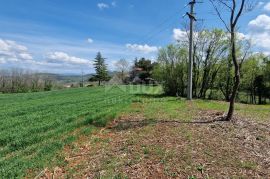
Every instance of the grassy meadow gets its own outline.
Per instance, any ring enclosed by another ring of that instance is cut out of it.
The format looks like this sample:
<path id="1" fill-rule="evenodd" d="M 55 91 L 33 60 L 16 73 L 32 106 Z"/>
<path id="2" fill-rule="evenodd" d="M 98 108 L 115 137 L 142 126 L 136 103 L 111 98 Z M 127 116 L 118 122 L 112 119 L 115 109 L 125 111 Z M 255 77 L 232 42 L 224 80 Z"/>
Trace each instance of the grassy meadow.
<path id="1" fill-rule="evenodd" d="M 83 89 L 74 89 L 59 91 L 35 93 L 20 94 L 0 95 L 0 159 L 0 178 L 8 178 L 21 177 L 29 170 L 36 170 L 41 169 L 46 165 L 53 163 L 52 159 L 61 148 L 77 139 L 80 134 L 91 133 L 95 126 L 104 126 L 109 119 L 113 119 L 117 114 L 131 103 L 131 95 L 118 89 L 110 89 L 106 93 L 104 88 L 93 88 L 89 89 L 85 88 Z M 61 161 L 56 158 L 55 161 Z"/>
<path id="2" fill-rule="evenodd" d="M 189 121 L 200 116 L 199 111 L 208 110 L 226 111 L 227 107 L 226 102 L 196 100 L 189 102 L 183 99 L 171 97 L 165 97 L 161 96 L 161 87 L 122 86 L 120 87 L 100 87 L 71 89 L 59 91 L 19 94 L 0 94 L 0 178 L 21 178 L 26 176 L 30 173 L 36 175 L 46 167 L 65 165 L 64 155 L 61 152 L 64 147 L 74 142 L 82 135 L 91 135 L 92 132 L 105 126 L 107 122 L 115 118 L 121 114 L 133 113 L 138 113 L 143 114 L 146 119 L 170 119 L 184 121 Z M 237 104 L 236 110 L 239 115 L 250 117 L 260 121 L 269 121 L 270 111 L 268 106 L 261 106 Z M 140 103 L 140 109 L 133 106 Z"/>

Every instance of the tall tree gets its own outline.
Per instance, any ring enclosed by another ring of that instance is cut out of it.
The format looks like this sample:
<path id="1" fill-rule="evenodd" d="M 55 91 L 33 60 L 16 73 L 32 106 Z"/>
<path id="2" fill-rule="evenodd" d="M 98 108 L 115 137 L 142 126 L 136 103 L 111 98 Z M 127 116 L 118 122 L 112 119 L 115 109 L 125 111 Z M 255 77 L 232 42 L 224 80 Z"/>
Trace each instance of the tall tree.
<path id="1" fill-rule="evenodd" d="M 244 9 L 247 0 L 240 0 L 238 1 L 239 3 L 236 2 L 236 0 L 210 0 L 216 11 L 218 16 L 224 24 L 227 30 L 229 31 L 230 35 L 230 52 L 234 67 L 234 77 L 233 88 L 232 93 L 230 99 L 230 103 L 229 110 L 227 115 L 226 120 L 229 121 L 232 119 L 234 112 L 235 105 L 235 101 L 240 84 L 240 63 L 241 63 L 237 57 L 237 48 L 236 43 L 237 37 L 236 39 L 237 28 L 236 30 L 240 17 L 242 16 Z M 225 19 L 222 16 L 221 11 L 217 6 L 215 2 L 216 2 L 225 7 L 229 10 L 229 23 L 227 23 Z"/>
<path id="2" fill-rule="evenodd" d="M 99 86 L 100 86 L 102 81 L 106 81 L 108 78 L 108 74 L 107 67 L 105 63 L 105 58 L 103 58 L 100 52 L 98 52 L 94 62 L 95 72 L 96 70 L 96 75 L 94 75 L 94 80 L 95 78 L 98 82 Z"/>

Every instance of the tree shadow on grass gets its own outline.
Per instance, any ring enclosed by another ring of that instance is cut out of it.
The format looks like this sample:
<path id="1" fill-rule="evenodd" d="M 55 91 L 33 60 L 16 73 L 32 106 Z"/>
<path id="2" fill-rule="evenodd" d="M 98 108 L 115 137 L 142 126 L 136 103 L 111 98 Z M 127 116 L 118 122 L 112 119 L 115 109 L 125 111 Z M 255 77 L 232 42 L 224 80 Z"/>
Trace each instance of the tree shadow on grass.
<path id="1" fill-rule="evenodd" d="M 175 125 L 188 124 L 192 125 L 196 124 L 201 125 L 205 125 L 214 123 L 219 122 L 225 122 L 224 119 L 220 118 L 216 119 L 214 119 L 205 121 L 201 120 L 195 121 L 187 121 L 169 120 L 163 120 L 147 119 L 139 120 L 121 121 L 117 122 L 114 126 L 109 127 L 109 129 L 117 131 L 121 131 L 133 129 L 140 128 L 151 125 L 162 124 L 170 124 Z"/>
<path id="2" fill-rule="evenodd" d="M 156 120 L 148 119 L 149 120 L 143 119 L 145 120 L 139 120 L 125 121 L 121 121 L 117 122 L 114 126 L 110 127 L 109 128 L 109 129 L 118 131 L 127 130 L 131 129 L 140 128 L 150 125 L 154 125 L 158 122 Z"/>
<path id="3" fill-rule="evenodd" d="M 148 98 L 162 98 L 169 97 L 167 95 L 163 94 L 149 94 L 143 93 L 139 93 L 134 95 L 137 97 Z"/>

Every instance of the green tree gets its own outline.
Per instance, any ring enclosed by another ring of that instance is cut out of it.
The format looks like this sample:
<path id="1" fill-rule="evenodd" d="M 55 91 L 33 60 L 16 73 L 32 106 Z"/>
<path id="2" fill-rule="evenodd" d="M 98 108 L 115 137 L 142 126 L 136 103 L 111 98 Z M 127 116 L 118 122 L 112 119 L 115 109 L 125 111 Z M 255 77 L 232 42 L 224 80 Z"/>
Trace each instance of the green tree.
<path id="1" fill-rule="evenodd" d="M 252 56 L 245 61 L 242 66 L 241 73 L 242 80 L 240 88 L 241 91 L 246 91 L 248 96 L 250 96 L 250 98 L 249 102 L 253 104 L 256 103 L 256 90 L 255 81 L 258 76 L 261 75 L 261 71 L 262 71 L 260 64 L 261 64 L 260 61 L 261 57 L 258 55 L 256 54 Z M 247 101 L 248 103 L 248 100 Z"/>
<path id="2" fill-rule="evenodd" d="M 153 71 L 154 67 L 158 64 L 156 63 L 152 63 L 152 61 L 148 59 L 142 58 L 139 60 L 136 58 L 134 62 L 134 64 L 133 68 L 131 72 L 131 78 L 135 78 L 137 76 L 143 81 L 147 83 L 147 78 L 152 78 Z M 137 70 L 140 69 L 139 71 Z"/>
<path id="3" fill-rule="evenodd" d="M 269 99 L 270 102 L 270 57 L 266 57 L 265 59 L 264 57 L 264 62 L 265 66 L 264 67 L 264 71 L 263 73 L 265 77 L 266 85 L 265 92 L 264 96 Z"/>
<path id="4" fill-rule="evenodd" d="M 103 58 L 100 52 L 98 52 L 94 62 L 94 65 L 96 73 L 93 77 L 88 80 L 91 81 L 92 81 L 94 78 L 96 82 L 97 80 L 100 87 L 102 81 L 107 81 L 109 78 L 106 64 L 105 63 L 105 58 Z"/>
<path id="5" fill-rule="evenodd" d="M 211 90 L 212 91 L 214 87 L 214 83 L 218 73 L 223 65 L 220 62 L 226 55 L 227 46 L 226 41 L 226 35 L 223 30 L 217 29 L 210 30 L 205 30 L 198 32 L 198 36 L 196 37 L 196 41 L 194 45 L 194 60 L 193 67 L 194 65 L 193 82 L 193 96 L 201 98 L 206 98 L 207 91 Z"/>
<path id="6" fill-rule="evenodd" d="M 154 72 L 153 73 L 155 78 L 159 80 L 162 84 L 164 89 L 164 91 L 167 95 L 176 96 L 176 95 L 180 96 L 184 96 L 186 87 L 187 79 L 187 58 L 188 52 L 186 48 L 182 48 L 177 45 L 170 45 L 166 47 L 159 50 L 158 59 L 158 65 L 154 68 Z"/>

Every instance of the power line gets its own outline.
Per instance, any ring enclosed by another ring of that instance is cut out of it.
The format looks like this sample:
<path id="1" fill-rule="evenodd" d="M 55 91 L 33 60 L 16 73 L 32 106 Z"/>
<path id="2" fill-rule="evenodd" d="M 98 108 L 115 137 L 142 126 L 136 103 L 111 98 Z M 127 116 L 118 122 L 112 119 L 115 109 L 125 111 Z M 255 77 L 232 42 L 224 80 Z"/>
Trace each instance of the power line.
<path id="1" fill-rule="evenodd" d="M 175 12 L 171 15 L 168 17 L 163 21 L 159 24 L 155 26 L 156 27 L 152 29 L 154 30 L 149 31 L 145 36 L 143 39 L 143 40 L 147 38 L 149 38 L 149 36 L 153 36 L 152 35 L 155 31 L 156 30 L 167 23 L 169 21 L 174 17 L 176 17 L 174 16 L 180 12 L 178 11 Z"/>
<path id="2" fill-rule="evenodd" d="M 186 5 L 181 9 L 176 11 L 166 18 L 166 19 L 156 26 L 155 27 L 155 28 L 147 33 L 142 39 L 143 40 L 139 40 L 143 43 L 146 43 L 153 39 L 155 37 L 162 32 L 168 28 L 168 25 L 171 26 L 170 25 L 175 23 L 175 21 L 172 22 L 174 23 L 167 24 L 167 27 L 166 25 L 165 27 L 164 29 L 164 25 L 168 22 L 172 20 L 172 19 L 176 17 L 175 15 L 183 11 L 189 4 L 188 4 Z"/>
<path id="3" fill-rule="evenodd" d="M 168 27 L 172 26 L 172 25 L 177 23 L 178 21 L 178 19 L 175 20 L 171 23 L 166 26 L 165 26 L 155 33 L 154 33 L 145 40 L 145 42 L 146 44 L 150 42 L 157 37 L 157 35 L 163 32 L 168 29 Z"/>

